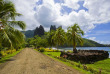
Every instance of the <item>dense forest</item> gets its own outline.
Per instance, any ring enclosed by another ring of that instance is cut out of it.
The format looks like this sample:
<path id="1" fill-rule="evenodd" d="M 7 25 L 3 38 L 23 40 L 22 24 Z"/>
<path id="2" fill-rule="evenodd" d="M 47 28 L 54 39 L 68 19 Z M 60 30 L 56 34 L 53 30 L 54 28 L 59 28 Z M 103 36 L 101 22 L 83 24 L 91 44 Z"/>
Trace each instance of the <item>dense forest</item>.
<path id="1" fill-rule="evenodd" d="M 42 25 L 41 24 L 38 28 L 37 26 L 35 30 L 32 30 L 22 31 L 25 35 L 27 39 L 30 38 L 32 38 L 37 35 L 41 37 L 42 36 L 43 36 L 47 33 L 44 29 Z M 83 46 L 84 47 L 99 47 L 110 46 L 110 45 L 106 45 L 95 42 L 95 41 L 83 38 L 84 43 Z M 52 30 L 56 30 L 57 29 L 55 25 L 51 25 L 50 28 L 50 32 Z M 65 43 L 63 46 L 59 46 L 62 47 L 71 47 L 73 45 L 69 45 Z M 80 46 L 78 43 L 77 46 Z"/>

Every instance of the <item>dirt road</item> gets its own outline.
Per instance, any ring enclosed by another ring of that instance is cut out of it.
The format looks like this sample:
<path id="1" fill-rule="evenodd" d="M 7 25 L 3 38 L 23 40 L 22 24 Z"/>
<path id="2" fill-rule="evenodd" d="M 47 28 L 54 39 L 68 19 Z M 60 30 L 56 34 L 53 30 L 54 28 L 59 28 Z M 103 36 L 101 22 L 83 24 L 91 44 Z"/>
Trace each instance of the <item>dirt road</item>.
<path id="1" fill-rule="evenodd" d="M 52 59 L 45 55 L 34 50 L 29 48 L 26 48 L 23 50 L 18 54 L 14 57 L 9 60 L 8 62 L 1 64 L 0 65 L 0 74 L 81 74 L 76 70 L 72 69 L 72 68 L 67 66 L 62 63 Z"/>

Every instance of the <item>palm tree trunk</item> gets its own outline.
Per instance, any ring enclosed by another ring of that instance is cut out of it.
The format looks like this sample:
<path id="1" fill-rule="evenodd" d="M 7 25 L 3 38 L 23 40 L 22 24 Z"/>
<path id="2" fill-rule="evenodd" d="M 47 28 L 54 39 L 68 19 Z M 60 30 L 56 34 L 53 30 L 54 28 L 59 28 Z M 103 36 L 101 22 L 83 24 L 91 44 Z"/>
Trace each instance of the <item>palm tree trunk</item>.
<path id="1" fill-rule="evenodd" d="M 77 49 L 76 49 L 76 43 L 75 43 L 76 41 L 74 37 L 74 40 L 73 40 L 73 53 L 77 53 Z M 75 36 L 74 36 L 75 37 Z"/>
<path id="2" fill-rule="evenodd" d="M 73 46 L 73 53 L 77 53 L 76 45 L 74 43 Z"/>

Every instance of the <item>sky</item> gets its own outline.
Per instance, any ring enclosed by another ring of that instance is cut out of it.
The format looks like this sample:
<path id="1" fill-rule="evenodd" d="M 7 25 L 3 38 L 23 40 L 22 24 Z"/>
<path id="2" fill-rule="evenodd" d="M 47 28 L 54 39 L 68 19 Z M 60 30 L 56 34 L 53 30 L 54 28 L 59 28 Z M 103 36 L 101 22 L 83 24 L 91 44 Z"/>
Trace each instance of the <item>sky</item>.
<path id="1" fill-rule="evenodd" d="M 26 31 L 27 30 L 32 30 L 39 26 L 39 25 L 43 25 L 46 31 L 48 31 L 50 27 L 50 25 L 62 26 L 65 31 L 67 31 L 67 28 L 70 26 L 75 25 L 73 24 L 77 23 L 85 33 L 84 38 L 90 39 L 102 44 L 110 44 L 110 4 L 110 0 L 21 0 L 11 0 L 15 5 L 17 12 L 23 14 L 23 16 L 15 18 L 17 19 L 15 20 L 25 21 L 27 25 Z"/>

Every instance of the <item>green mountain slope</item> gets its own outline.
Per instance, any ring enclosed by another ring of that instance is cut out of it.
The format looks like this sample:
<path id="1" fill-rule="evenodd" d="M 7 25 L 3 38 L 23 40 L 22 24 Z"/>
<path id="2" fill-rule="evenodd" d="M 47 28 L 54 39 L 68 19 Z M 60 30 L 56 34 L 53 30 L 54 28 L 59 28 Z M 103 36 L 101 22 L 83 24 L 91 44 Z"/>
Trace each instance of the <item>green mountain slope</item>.
<path id="1" fill-rule="evenodd" d="M 34 35 L 34 30 L 28 30 L 26 31 L 22 31 L 22 33 L 24 33 L 27 39 L 28 38 L 32 38 Z"/>

